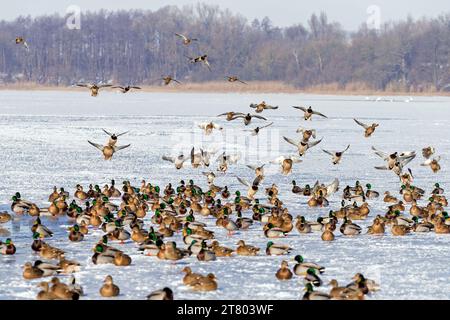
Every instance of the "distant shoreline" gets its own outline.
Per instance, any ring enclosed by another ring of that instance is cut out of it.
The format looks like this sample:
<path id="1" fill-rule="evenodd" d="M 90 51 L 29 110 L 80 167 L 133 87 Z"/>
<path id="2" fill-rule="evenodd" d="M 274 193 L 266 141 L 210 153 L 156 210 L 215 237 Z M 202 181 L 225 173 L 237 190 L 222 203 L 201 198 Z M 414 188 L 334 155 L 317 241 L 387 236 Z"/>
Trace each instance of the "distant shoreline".
<path id="1" fill-rule="evenodd" d="M 349 86 L 350 88 L 339 89 L 336 85 L 331 85 L 315 86 L 307 88 L 297 88 L 291 85 L 280 82 L 262 81 L 252 81 L 247 84 L 222 82 L 187 83 L 179 84 L 171 84 L 167 86 L 157 85 L 142 85 L 140 92 L 171 93 L 264 93 L 271 94 L 275 93 L 294 94 L 340 95 L 379 96 L 450 96 L 450 92 L 443 92 L 425 91 L 421 92 L 413 91 L 383 91 Z M 19 84 L 0 84 L 0 91 L 75 91 L 86 91 L 86 89 L 72 86 L 58 86 L 40 85 L 32 83 L 23 83 Z M 106 88 L 104 90 L 112 91 L 116 89 Z"/>

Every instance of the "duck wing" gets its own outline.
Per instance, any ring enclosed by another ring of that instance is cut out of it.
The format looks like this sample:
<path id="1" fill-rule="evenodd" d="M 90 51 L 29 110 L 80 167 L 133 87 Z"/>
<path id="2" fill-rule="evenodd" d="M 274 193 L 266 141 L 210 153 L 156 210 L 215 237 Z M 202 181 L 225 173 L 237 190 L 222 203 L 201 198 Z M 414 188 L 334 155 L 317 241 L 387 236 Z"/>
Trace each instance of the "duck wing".
<path id="1" fill-rule="evenodd" d="M 116 151 L 118 151 L 126 148 L 130 146 L 132 144 L 128 144 L 128 145 L 119 146 L 115 146 L 114 149 Z"/>
<path id="2" fill-rule="evenodd" d="M 304 111 L 302 112 L 306 112 L 307 109 L 305 107 L 297 106 L 293 106 L 291 107 Z"/>
<path id="3" fill-rule="evenodd" d="M 97 148 L 97 149 L 101 151 L 103 150 L 103 146 L 99 144 L 92 142 L 88 140 L 88 144 L 89 143 L 93 146 Z"/>
<path id="4" fill-rule="evenodd" d="M 353 120 L 359 125 L 365 129 L 369 128 L 369 127 L 368 125 L 361 122 L 354 118 Z"/>
<path id="5" fill-rule="evenodd" d="M 283 135 L 284 140 L 289 143 L 297 147 L 298 145 L 298 143 L 297 143 L 293 140 L 284 136 Z"/>

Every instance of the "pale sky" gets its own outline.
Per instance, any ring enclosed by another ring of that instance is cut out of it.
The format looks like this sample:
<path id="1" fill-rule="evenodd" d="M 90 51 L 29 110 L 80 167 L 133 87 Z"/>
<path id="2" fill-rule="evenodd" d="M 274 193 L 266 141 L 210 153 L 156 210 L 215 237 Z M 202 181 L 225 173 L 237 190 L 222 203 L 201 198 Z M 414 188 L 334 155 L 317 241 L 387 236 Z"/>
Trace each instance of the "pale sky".
<path id="1" fill-rule="evenodd" d="M 227 8 L 234 12 L 239 12 L 250 20 L 267 16 L 271 19 L 274 25 L 283 27 L 299 23 L 306 24 L 307 20 L 312 13 L 326 12 L 330 20 L 340 22 L 345 30 L 354 30 L 368 19 L 367 7 L 374 5 L 379 7 L 381 23 L 393 20 L 405 19 L 409 14 L 414 18 L 419 18 L 423 16 L 434 17 L 442 13 L 450 13 L 450 0 L 328 0 L 214 0 L 208 0 L 202 2 L 214 5 L 218 5 L 222 8 Z M 29 15 L 33 16 L 56 13 L 65 14 L 66 8 L 72 5 L 78 5 L 82 11 L 95 11 L 101 9 L 115 10 L 120 9 L 145 9 L 156 10 L 166 5 L 175 5 L 182 6 L 188 4 L 195 4 L 200 1 L 184 0 L 49 0 L 22 0 L 10 1 L 2 0 L 3 3 L 0 10 L 0 20 L 11 20 L 21 15 Z"/>

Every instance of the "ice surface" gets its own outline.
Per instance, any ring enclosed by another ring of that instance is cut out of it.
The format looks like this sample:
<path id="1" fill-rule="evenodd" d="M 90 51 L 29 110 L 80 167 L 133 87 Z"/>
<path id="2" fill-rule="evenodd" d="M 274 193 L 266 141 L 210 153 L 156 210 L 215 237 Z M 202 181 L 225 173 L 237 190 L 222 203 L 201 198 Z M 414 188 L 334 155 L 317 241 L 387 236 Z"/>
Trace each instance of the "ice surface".
<path id="1" fill-rule="evenodd" d="M 195 139 L 201 131 L 195 124 L 212 120 L 224 126 L 228 136 L 240 135 L 238 140 L 226 142 L 227 146 L 238 145 L 237 150 L 243 152 L 254 149 L 257 144 L 266 145 L 268 136 L 248 139 L 241 122 L 229 122 L 214 116 L 225 111 L 252 112 L 248 105 L 262 100 L 281 107 L 277 110 L 267 110 L 262 114 L 275 124 L 266 132 L 276 139 L 258 160 L 262 163 L 274 159 L 280 154 L 295 154 L 295 148 L 283 141 L 282 135 L 297 139 L 295 131 L 299 125 L 318 129 L 318 138 L 324 137 L 322 143 L 310 150 L 289 176 L 282 176 L 275 164 L 268 168 L 264 186 L 269 186 L 274 182 L 280 187 L 282 200 L 294 217 L 301 213 L 311 220 L 328 213 L 329 208 L 313 209 L 307 207 L 305 198 L 290 193 L 292 178 L 302 185 L 316 181 L 330 182 L 337 176 L 343 186 L 359 180 L 364 183 L 370 182 L 375 190 L 396 192 L 400 186 L 394 173 L 374 170 L 373 166 L 383 164 L 370 150 L 371 145 L 387 151 L 421 150 L 424 146 L 433 145 L 441 157 L 442 171 L 434 175 L 428 167 L 420 167 L 421 155 L 410 164 L 416 179 L 414 183 L 430 192 L 433 184 L 438 181 L 445 188 L 450 185 L 448 171 L 450 128 L 449 98 L 435 97 L 418 97 L 407 103 L 408 97 L 396 97 L 391 101 L 370 101 L 363 97 L 274 94 L 132 93 L 126 95 L 105 91 L 96 98 L 89 97 L 88 92 L 16 91 L 0 91 L 0 144 L 2 169 L 0 173 L 0 210 L 10 210 L 10 197 L 19 190 L 24 198 L 48 207 L 47 198 L 55 184 L 73 192 L 76 184 L 97 183 L 101 186 L 113 178 L 119 183 L 125 178 L 138 185 L 142 178 L 162 186 L 192 177 L 202 186 L 206 187 L 206 180 L 199 169 L 186 168 L 178 172 L 170 163 L 161 160 L 162 153 L 175 154 L 180 147 L 187 155 L 193 145 L 175 146 L 183 139 Z M 90 260 L 93 245 L 101 237 L 101 231 L 91 230 L 82 243 L 72 243 L 67 240 L 68 219 L 51 220 L 44 218 L 42 222 L 56 233 L 48 242 L 67 251 L 67 257 L 82 262 L 82 271 L 75 275 L 87 294 L 82 299 L 98 299 L 102 280 L 110 273 L 121 289 L 120 299 L 142 299 L 153 290 L 169 286 L 177 299 L 299 299 L 303 293 L 302 278 L 294 277 L 291 281 L 281 282 L 274 277 L 282 259 L 289 259 L 292 267 L 294 254 L 302 254 L 307 261 L 313 261 L 327 267 L 323 276 L 324 284 L 334 277 L 343 285 L 358 271 L 381 283 L 381 290 L 369 297 L 379 299 L 450 299 L 449 243 L 450 235 L 414 234 L 404 237 L 393 237 L 389 231 L 382 237 L 371 236 L 343 237 L 336 231 L 336 242 L 322 243 L 319 232 L 302 236 L 294 229 L 287 238 L 274 241 L 291 245 L 295 249 L 288 257 L 269 256 L 221 258 L 213 262 L 198 262 L 194 256 L 174 264 L 139 254 L 135 243 L 117 244 L 134 259 L 130 267 L 94 266 Z M 2 226 L 10 231 L 17 248 L 15 256 L 0 256 L 0 299 L 32 299 L 37 295 L 39 280 L 23 280 L 21 265 L 39 258 L 31 251 L 31 217 L 24 216 Z M 182 284 L 182 268 L 189 264 L 195 273 L 216 273 L 220 289 L 210 293 L 195 293 Z M 239 238 L 264 249 L 267 242 L 259 223 L 228 238 L 224 229 L 216 227 L 213 219 L 207 219 L 221 244 L 234 247 Z M 86 139 L 103 144 L 107 138 L 100 128 L 116 132 L 131 131 L 119 139 L 119 145 L 131 143 L 131 147 L 115 154 L 112 161 L 103 161 L 99 151 L 88 144 Z M 216 185 L 228 185 L 231 191 L 246 191 L 234 176 L 252 179 L 253 173 L 241 163 L 230 167 L 228 174 L 217 178 Z M 291 105 L 311 105 L 330 118 L 305 122 Z M 339 166 L 332 166 L 330 157 L 319 149 L 335 150 L 344 149 L 348 143 L 352 145 Z M 353 122 L 353 117 L 369 123 L 381 123 L 370 139 L 363 138 L 363 129 Z M 369 201 L 371 212 L 367 221 L 356 222 L 365 227 L 376 214 L 385 214 L 385 204 L 378 201 Z M 341 192 L 330 198 L 330 209 L 339 207 Z M 204 138 L 203 146 L 226 133 L 220 132 Z M 264 122 L 257 120 L 248 127 L 252 128 Z M 247 161 L 254 159 L 255 153 L 249 153 Z M 176 234 L 175 238 L 181 246 L 181 236 Z M 148 227 L 150 213 L 145 220 Z"/>

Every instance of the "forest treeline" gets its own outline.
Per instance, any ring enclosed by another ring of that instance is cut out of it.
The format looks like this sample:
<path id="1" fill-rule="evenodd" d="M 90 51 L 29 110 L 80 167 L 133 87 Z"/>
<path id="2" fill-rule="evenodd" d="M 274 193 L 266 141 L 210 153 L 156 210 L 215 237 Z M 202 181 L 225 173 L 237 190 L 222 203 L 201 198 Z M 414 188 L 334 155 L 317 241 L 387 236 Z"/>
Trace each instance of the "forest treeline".
<path id="1" fill-rule="evenodd" d="M 113 12 L 103 11 L 81 14 L 81 30 L 70 30 L 66 25 L 66 17 L 55 15 L 35 17 L 20 17 L 13 21 L 0 21 L 0 83 L 32 82 L 41 85 L 69 85 L 79 82 L 99 81 L 126 84 L 151 84 L 162 75 L 171 74 L 181 81 L 196 82 L 224 80 L 224 75 L 236 75 L 245 81 L 281 81 L 300 88 L 332 84 L 342 87 L 359 86 L 376 90 L 419 91 L 450 91 L 450 14 L 430 19 L 412 20 L 385 23 L 378 31 L 362 25 L 357 32 L 348 33 L 336 22 L 329 22 L 325 13 L 312 15 L 306 23 L 282 28 L 273 25 L 269 18 L 251 21 L 242 16 L 215 6 L 201 4 L 183 8 L 168 6 L 155 11 L 134 10 Z M 207 54 L 211 67 L 211 72 L 201 64 L 190 64 L 187 57 Z M 179 38 L 175 36 L 176 31 L 200 39 L 185 47 Z M 30 50 L 15 43 L 17 36 L 25 37 Z"/>

